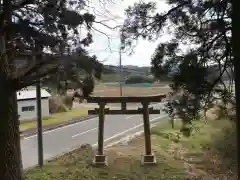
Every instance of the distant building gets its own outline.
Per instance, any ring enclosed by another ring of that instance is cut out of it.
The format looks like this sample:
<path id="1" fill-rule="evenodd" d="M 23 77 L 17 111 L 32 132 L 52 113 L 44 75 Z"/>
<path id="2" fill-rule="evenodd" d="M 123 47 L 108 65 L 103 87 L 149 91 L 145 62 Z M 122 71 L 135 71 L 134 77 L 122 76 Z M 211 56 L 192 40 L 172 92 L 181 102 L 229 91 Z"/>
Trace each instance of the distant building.
<path id="1" fill-rule="evenodd" d="M 37 115 L 37 110 L 36 93 L 36 89 L 34 88 L 29 88 L 26 90 L 22 90 L 18 92 L 17 93 L 18 114 L 20 115 L 19 119 L 22 120 L 27 120 L 36 119 Z M 49 116 L 49 97 L 51 96 L 45 89 L 41 89 L 41 98 L 42 114 L 43 118 L 45 116 Z"/>

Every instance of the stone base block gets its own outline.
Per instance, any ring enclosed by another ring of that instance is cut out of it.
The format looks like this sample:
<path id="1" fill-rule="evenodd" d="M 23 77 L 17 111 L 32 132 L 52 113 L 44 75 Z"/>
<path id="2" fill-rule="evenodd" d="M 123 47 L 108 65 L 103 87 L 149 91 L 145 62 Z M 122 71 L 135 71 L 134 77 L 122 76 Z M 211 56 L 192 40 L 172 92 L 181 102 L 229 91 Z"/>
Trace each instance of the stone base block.
<path id="1" fill-rule="evenodd" d="M 155 165 L 156 163 L 156 156 L 155 158 L 154 154 L 150 155 L 142 155 L 141 158 L 141 164 L 144 165 Z"/>
<path id="2" fill-rule="evenodd" d="M 107 166 L 107 156 L 103 155 L 95 155 L 93 162 L 93 165 L 98 166 Z"/>

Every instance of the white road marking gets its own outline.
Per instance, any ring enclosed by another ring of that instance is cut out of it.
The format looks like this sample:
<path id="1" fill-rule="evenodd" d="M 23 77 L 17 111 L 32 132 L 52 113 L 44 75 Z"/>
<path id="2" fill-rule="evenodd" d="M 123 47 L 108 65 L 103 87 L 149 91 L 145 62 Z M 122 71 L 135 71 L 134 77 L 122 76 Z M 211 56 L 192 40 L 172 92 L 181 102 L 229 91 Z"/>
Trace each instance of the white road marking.
<path id="1" fill-rule="evenodd" d="M 138 115 L 132 115 L 130 116 L 129 116 L 123 119 L 129 119 Z"/>
<path id="2" fill-rule="evenodd" d="M 71 137 L 74 138 L 76 137 L 87 133 L 98 129 L 98 127 L 94 127 L 96 128 L 90 129 L 81 133 L 76 134 Z M 131 115 L 133 116 L 129 116 L 123 119 L 127 119 L 137 116 L 135 115 Z"/>
<path id="3" fill-rule="evenodd" d="M 57 131 L 61 129 L 67 128 L 73 126 L 78 125 L 76 124 L 81 124 L 86 123 L 90 121 L 92 121 L 98 119 L 98 117 L 94 117 L 96 118 L 90 118 L 92 119 L 85 120 L 75 123 L 61 127 L 51 130 L 47 131 L 44 131 L 43 134 L 47 134 L 52 132 Z M 22 138 L 24 139 L 24 140 L 32 138 L 37 136 L 37 134 L 34 135 Z"/>
<path id="4" fill-rule="evenodd" d="M 129 141 L 125 139 L 128 139 L 128 137 L 131 137 L 130 140 L 135 137 L 140 135 L 144 133 L 144 130 L 140 130 L 142 131 L 139 131 L 128 136 L 126 136 L 118 140 L 108 144 L 105 146 L 104 145 L 104 149 L 108 148 L 120 143 L 126 140 L 127 142 Z M 149 127 L 151 128 L 155 127 L 158 123 L 161 123 L 159 122 L 153 124 Z"/>
<path id="5" fill-rule="evenodd" d="M 72 138 L 74 138 L 81 135 L 85 134 L 89 132 L 94 131 L 98 129 L 98 127 L 85 131 L 84 132 L 73 135 Z"/>
<path id="6" fill-rule="evenodd" d="M 44 131 L 43 134 L 46 134 L 56 131 L 66 128 L 77 125 L 77 124 L 81 124 L 86 123 L 90 121 L 92 121 L 98 119 L 98 117 L 94 117 L 96 118 L 90 118 L 92 119 L 85 120 L 75 123 L 61 127 L 53 129 L 48 131 Z M 30 139 L 37 136 L 37 134 L 34 135 L 22 138 L 25 140 Z M 124 119 L 128 119 L 132 117 L 136 116 L 138 115 L 131 115 L 133 116 L 129 116 Z M 161 103 L 158 103 L 150 105 L 150 107 L 153 106 L 160 104 L 163 104 Z"/>
<path id="7" fill-rule="evenodd" d="M 122 132 L 114 135 L 104 140 L 104 142 L 107 142 L 113 139 L 118 137 L 119 136 L 123 135 L 130 131 L 138 128 L 144 125 L 143 124 L 142 122 L 141 124 L 137 125 Z M 155 118 L 154 118 L 149 121 L 151 122 L 155 120 L 160 119 L 166 116 L 160 116 Z M 91 146 L 95 147 L 99 144 L 97 143 L 96 143 Z"/>

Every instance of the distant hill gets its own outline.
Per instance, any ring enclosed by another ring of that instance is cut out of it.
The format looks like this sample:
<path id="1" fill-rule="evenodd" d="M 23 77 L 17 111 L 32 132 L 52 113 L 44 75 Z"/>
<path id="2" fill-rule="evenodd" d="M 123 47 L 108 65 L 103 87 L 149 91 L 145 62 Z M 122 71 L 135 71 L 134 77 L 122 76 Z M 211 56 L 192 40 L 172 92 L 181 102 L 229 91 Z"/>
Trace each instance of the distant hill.
<path id="1" fill-rule="evenodd" d="M 128 65 L 124 66 L 123 64 L 122 68 L 122 72 L 128 74 L 142 74 L 147 75 L 151 74 L 151 67 L 145 66 L 146 67 L 141 67 Z M 115 73 L 119 73 L 119 66 L 109 65 L 104 65 L 104 72 Z"/>
<path id="2" fill-rule="evenodd" d="M 150 66 L 143 66 L 143 67 L 128 65 L 123 65 L 122 68 L 122 74 L 125 78 L 129 76 L 135 75 L 139 75 L 146 76 L 152 75 Z M 119 81 L 120 76 L 119 75 L 119 66 L 109 65 L 104 65 L 103 74 L 103 81 Z M 217 67 L 216 65 L 209 68 L 209 80 L 211 81 L 217 78 L 219 75 L 220 74 L 218 66 Z M 229 75 L 228 73 L 224 73 L 222 77 L 222 81 L 229 80 Z M 228 69 L 228 72 L 230 72 L 230 69 Z M 231 72 L 230 75 L 232 78 Z"/>

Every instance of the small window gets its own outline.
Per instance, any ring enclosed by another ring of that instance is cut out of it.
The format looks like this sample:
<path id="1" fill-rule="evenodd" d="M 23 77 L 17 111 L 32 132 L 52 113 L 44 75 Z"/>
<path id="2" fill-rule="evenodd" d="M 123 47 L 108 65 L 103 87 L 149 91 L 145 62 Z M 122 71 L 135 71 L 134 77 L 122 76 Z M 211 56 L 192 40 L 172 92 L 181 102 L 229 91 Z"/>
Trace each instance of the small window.
<path id="1" fill-rule="evenodd" d="M 30 111 L 34 111 L 35 109 L 35 107 L 33 106 L 24 106 L 26 107 L 22 107 L 22 112 Z"/>

